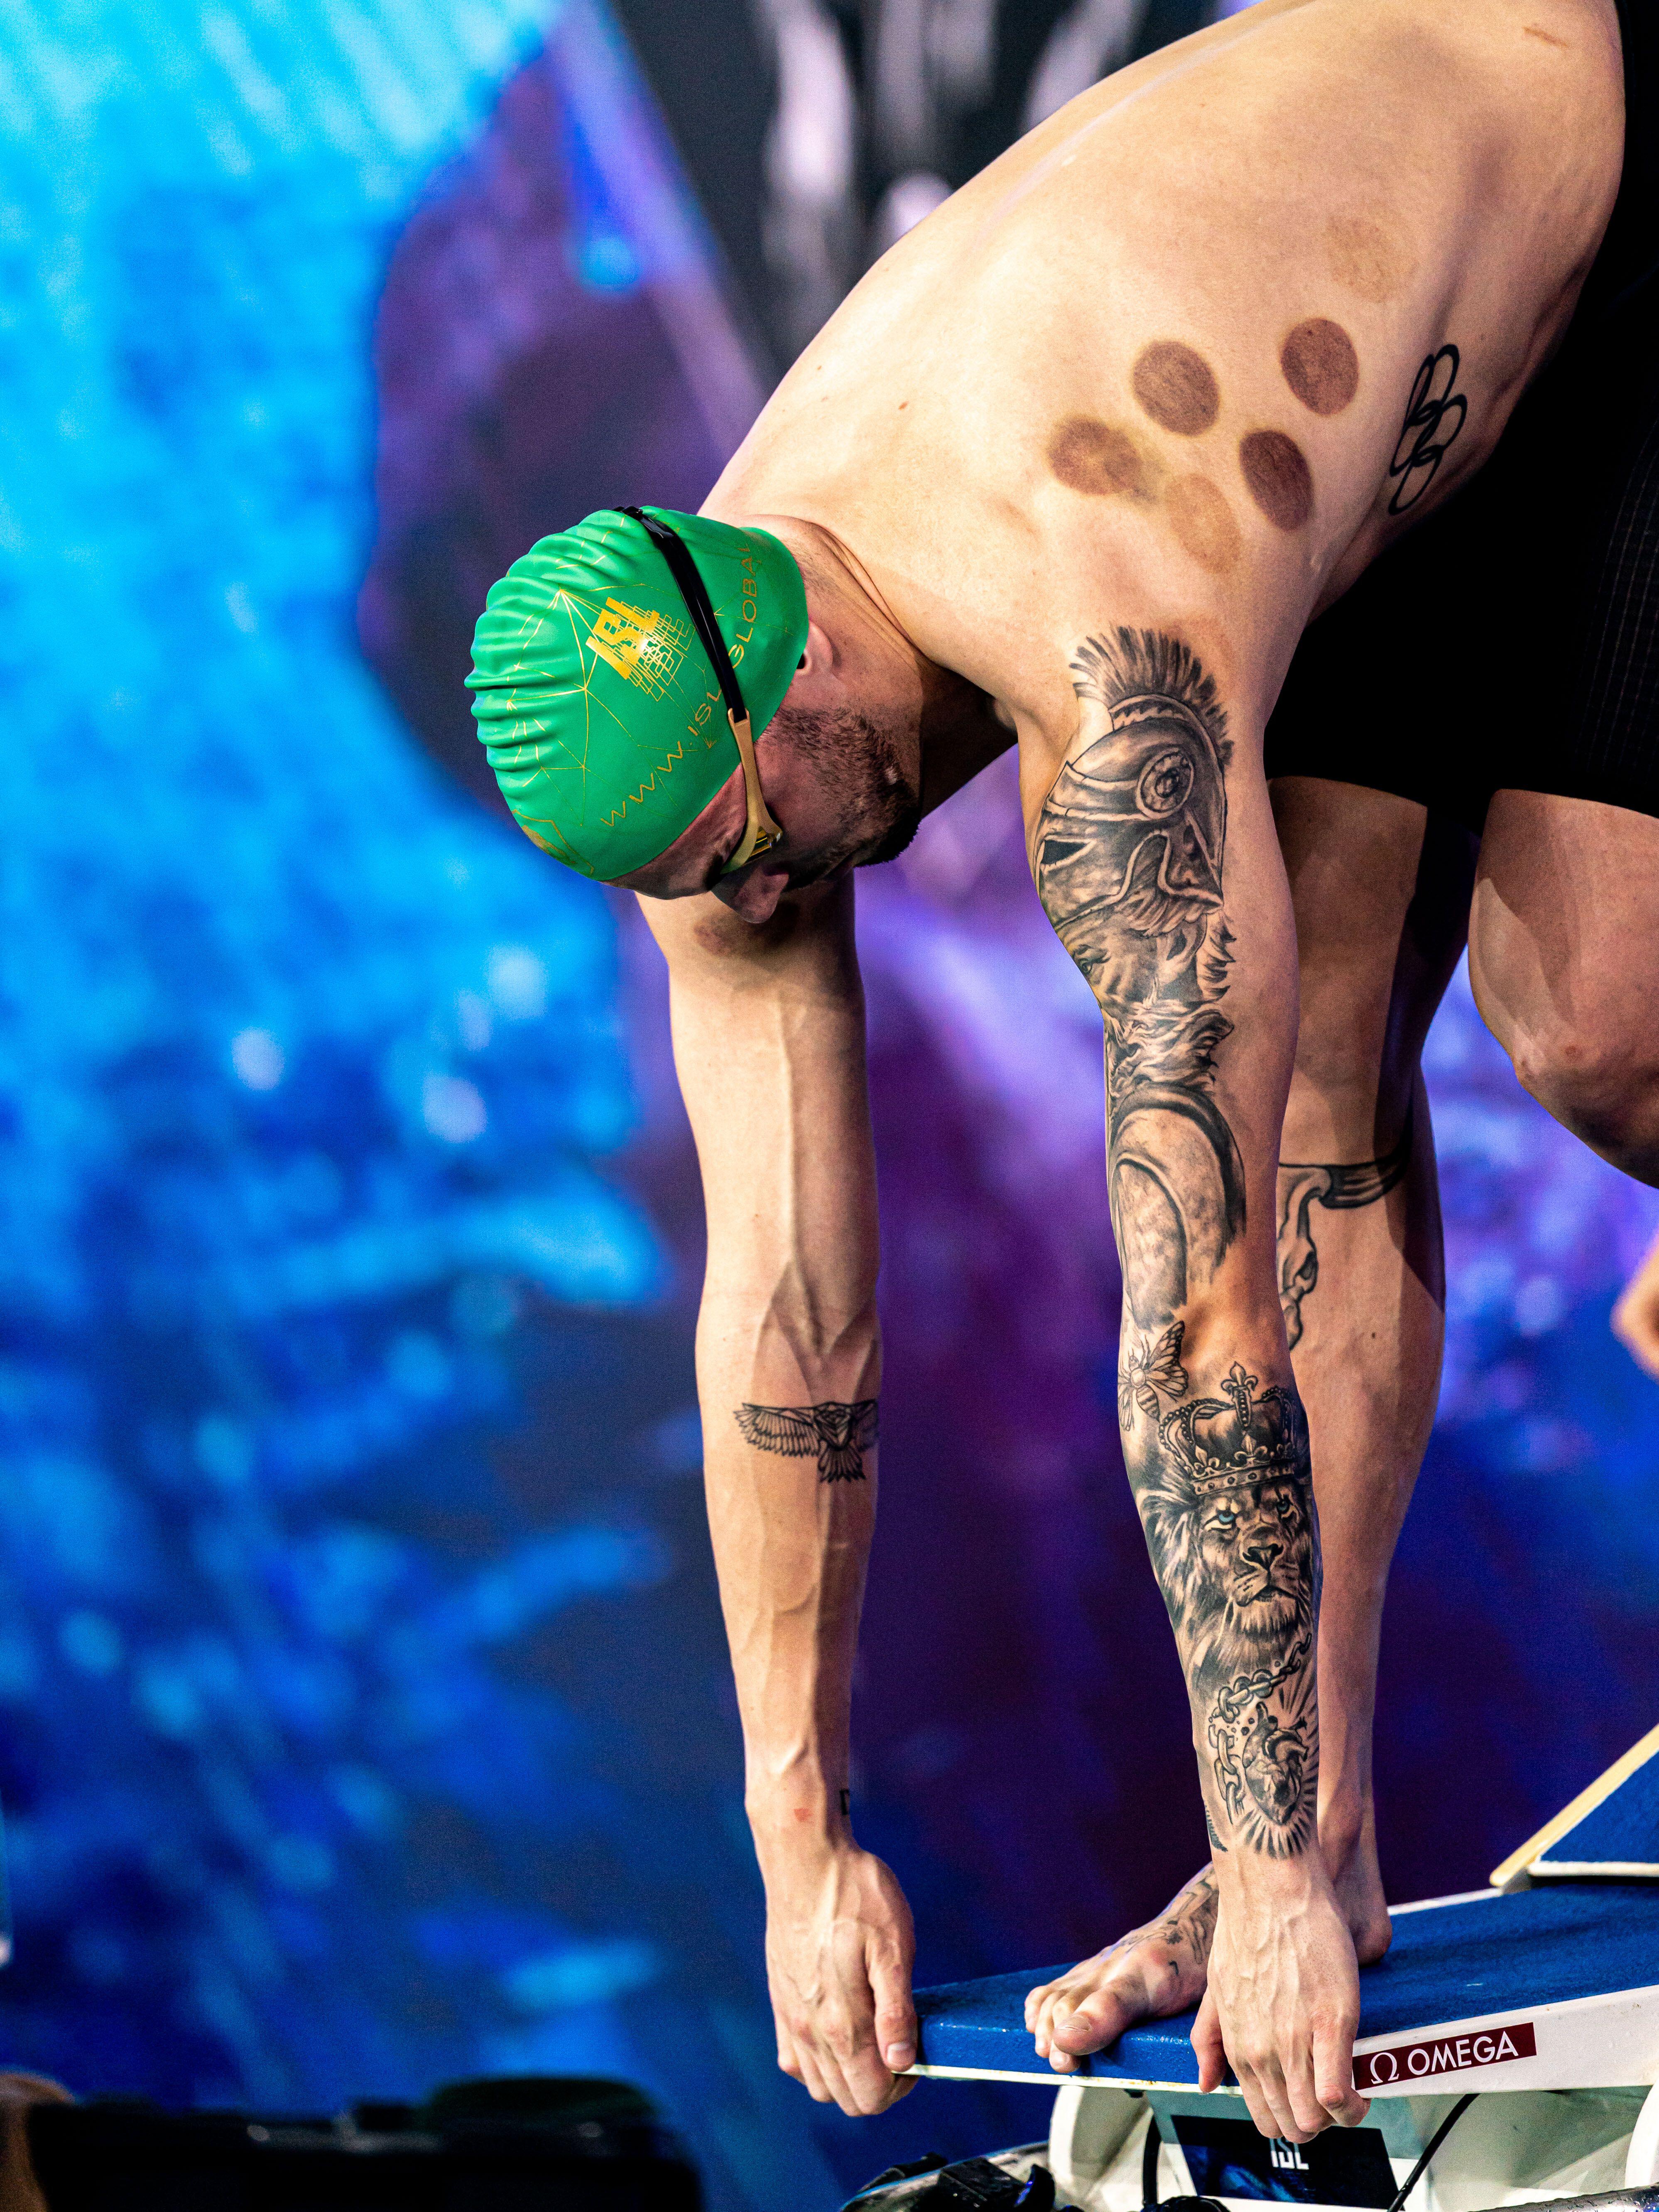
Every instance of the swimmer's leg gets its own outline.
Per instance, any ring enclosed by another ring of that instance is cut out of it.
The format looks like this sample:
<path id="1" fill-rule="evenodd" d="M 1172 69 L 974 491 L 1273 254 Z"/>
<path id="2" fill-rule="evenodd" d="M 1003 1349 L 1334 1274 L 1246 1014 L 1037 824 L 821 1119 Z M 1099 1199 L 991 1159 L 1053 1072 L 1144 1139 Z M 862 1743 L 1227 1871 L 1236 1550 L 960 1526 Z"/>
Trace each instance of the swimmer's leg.
<path id="1" fill-rule="evenodd" d="M 1309 1413 L 1326 1592 L 1319 1643 L 1322 1845 L 1362 1963 L 1381 1956 L 1390 1934 L 1376 1853 L 1371 1778 L 1371 1739 L 1381 1620 L 1388 1574 L 1433 1421 L 1443 1346 L 1444 1269 L 1433 1136 L 1420 1063 L 1423 1042 L 1465 945 L 1477 842 L 1461 824 L 1391 794 L 1312 778 L 1282 778 L 1273 792 L 1297 915 L 1302 1017 L 1297 1066 L 1286 1115 L 1279 1182 L 1279 1283 L 1297 1381 Z"/>
<path id="2" fill-rule="evenodd" d="M 1655 980 L 1659 938 L 1659 818 L 1630 807 L 1544 793 L 1504 790 L 1494 794 L 1481 853 L 1470 936 L 1470 978 L 1480 1014 L 1510 1055 L 1522 1085 L 1586 1145 L 1637 1181 L 1659 1186 L 1659 988 Z"/>
<path id="3" fill-rule="evenodd" d="M 1296 1066 L 1287 1106 L 1279 1193 L 1280 1287 L 1297 1381 L 1309 1418 L 1325 1577 L 1319 1641 L 1320 1838 L 1361 1963 L 1380 1958 L 1389 1939 L 1372 1811 L 1370 1744 L 1381 1614 L 1389 1568 L 1432 1420 L 1443 1338 L 1443 1273 L 1432 1136 L 1419 1067 L 1422 1041 L 1462 948 L 1475 845 L 1470 834 L 1409 801 L 1361 787 L 1298 776 L 1270 787 L 1296 914 L 1302 1011 Z M 1030 1995 L 1026 2011 L 1040 2051 L 1061 2072 L 1138 2019 L 1172 2015 L 1198 2000 L 1213 1911 L 1206 1869 L 1158 1919 Z"/>

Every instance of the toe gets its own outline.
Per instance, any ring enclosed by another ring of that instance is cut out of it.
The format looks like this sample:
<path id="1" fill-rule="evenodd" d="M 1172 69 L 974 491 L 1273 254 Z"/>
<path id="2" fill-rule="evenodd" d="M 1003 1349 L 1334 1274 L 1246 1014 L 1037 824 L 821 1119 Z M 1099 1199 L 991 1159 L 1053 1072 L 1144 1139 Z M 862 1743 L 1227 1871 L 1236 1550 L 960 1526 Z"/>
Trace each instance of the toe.
<path id="1" fill-rule="evenodd" d="M 1069 2072 L 1076 2069 L 1077 2056 L 1071 2048 L 1069 2033 L 1075 2017 L 1069 1997 L 1061 1997 L 1055 2002 L 1047 2023 L 1049 2063 L 1057 2070 Z"/>
<path id="2" fill-rule="evenodd" d="M 1062 2021 L 1054 2023 L 1054 2039 L 1069 2052 L 1080 2056 L 1097 2051 L 1115 2039 L 1127 2023 L 1127 2008 L 1110 1993 L 1101 1992 L 1085 2000 Z"/>
<path id="3" fill-rule="evenodd" d="M 1060 2000 L 1058 1985 L 1051 1984 L 1033 1994 L 1036 2000 L 1028 2014 L 1027 2026 L 1033 2036 L 1038 2057 L 1047 2058 L 1049 2055 L 1052 2044 L 1055 2009 Z"/>

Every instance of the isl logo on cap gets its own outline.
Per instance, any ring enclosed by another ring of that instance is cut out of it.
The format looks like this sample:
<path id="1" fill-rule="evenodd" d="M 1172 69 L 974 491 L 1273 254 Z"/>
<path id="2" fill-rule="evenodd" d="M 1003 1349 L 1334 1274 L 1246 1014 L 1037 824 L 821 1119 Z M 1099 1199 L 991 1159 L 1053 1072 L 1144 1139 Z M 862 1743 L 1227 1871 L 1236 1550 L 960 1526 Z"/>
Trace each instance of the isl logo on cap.
<path id="1" fill-rule="evenodd" d="M 691 641 L 689 628 L 658 610 L 640 610 L 614 598 L 608 598 L 590 629 L 589 642 L 595 653 L 629 682 L 654 699 L 662 700 L 674 681 Z"/>

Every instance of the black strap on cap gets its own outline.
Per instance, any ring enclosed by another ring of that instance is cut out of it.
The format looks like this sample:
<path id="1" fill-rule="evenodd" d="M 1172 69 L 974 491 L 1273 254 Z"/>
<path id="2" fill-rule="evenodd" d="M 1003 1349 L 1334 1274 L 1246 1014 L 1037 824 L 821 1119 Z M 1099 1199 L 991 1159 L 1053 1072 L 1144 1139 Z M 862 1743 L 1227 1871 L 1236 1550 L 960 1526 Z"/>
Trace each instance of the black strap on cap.
<path id="1" fill-rule="evenodd" d="M 709 596 L 692 556 L 677 532 L 637 507 L 623 507 L 617 510 L 639 521 L 664 557 L 684 599 L 716 677 L 726 709 L 736 720 L 748 722 L 748 713 L 726 644 L 718 629 Z"/>

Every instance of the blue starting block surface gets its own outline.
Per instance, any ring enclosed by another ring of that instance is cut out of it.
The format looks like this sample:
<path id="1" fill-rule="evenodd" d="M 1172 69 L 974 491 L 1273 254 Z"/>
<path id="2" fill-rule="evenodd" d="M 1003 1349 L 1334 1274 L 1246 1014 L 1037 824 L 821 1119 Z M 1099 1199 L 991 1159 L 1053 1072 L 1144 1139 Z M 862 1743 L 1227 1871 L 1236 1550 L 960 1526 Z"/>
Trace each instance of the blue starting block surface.
<path id="1" fill-rule="evenodd" d="M 1502 1863 L 1491 1877 L 1495 1887 L 1504 1887 L 1518 1880 L 1659 1879 L 1659 1729 L 1654 1729 L 1634 1746 Z"/>
<path id="2" fill-rule="evenodd" d="M 1644 1739 L 1588 1792 L 1560 1817 L 1569 1822 L 1532 1862 L 1528 1869 L 1534 1878 L 1600 1876 L 1659 1877 L 1659 1729 Z"/>
<path id="3" fill-rule="evenodd" d="M 1464 1896 L 1395 1909 L 1393 1947 L 1382 1962 L 1360 1971 L 1362 2015 L 1356 2050 L 1356 2084 L 1368 2094 L 1426 2094 L 1446 2087 L 1491 2089 L 1617 2086 L 1659 2080 L 1659 1885 L 1601 1881 Z M 1064 1969 L 1054 1968 L 919 1991 L 919 2071 L 1025 2079 L 1051 2084 L 1081 2078 L 1126 2086 L 1195 2088 L 1198 2067 L 1188 2040 L 1195 2014 L 1134 2027 L 1108 2051 L 1084 2061 L 1078 2075 L 1059 2077 L 1037 2057 L 1022 2017 L 1026 1991 Z"/>

